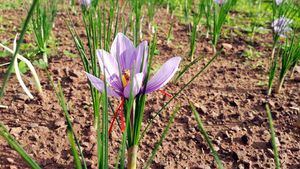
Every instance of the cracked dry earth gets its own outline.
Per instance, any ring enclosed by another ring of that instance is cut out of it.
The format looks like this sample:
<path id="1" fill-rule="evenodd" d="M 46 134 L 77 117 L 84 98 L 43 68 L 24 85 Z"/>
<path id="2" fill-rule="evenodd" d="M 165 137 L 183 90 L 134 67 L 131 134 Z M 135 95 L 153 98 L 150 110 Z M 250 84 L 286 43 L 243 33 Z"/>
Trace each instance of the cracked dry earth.
<path id="1" fill-rule="evenodd" d="M 164 111 L 155 119 L 153 125 L 142 140 L 139 150 L 138 165 L 141 166 L 146 161 L 176 105 L 181 104 L 181 108 L 175 119 L 170 131 L 157 154 L 151 167 L 159 169 L 187 168 L 202 169 L 216 168 L 208 147 L 201 135 L 188 103 L 188 99 L 194 103 L 215 146 L 226 168 L 274 168 L 273 154 L 270 142 L 270 137 L 264 104 L 269 101 L 271 105 L 278 140 L 280 156 L 283 168 L 295 169 L 300 168 L 300 135 L 299 128 L 295 127 L 300 105 L 300 72 L 295 72 L 295 79 L 287 79 L 282 93 L 267 97 L 265 93 L 269 63 L 267 57 L 272 52 L 264 44 L 271 42 L 271 35 L 258 34 L 254 49 L 263 53 L 262 57 L 247 59 L 241 55 L 247 48 L 248 42 L 245 37 L 234 36 L 234 32 L 231 38 L 221 38 L 219 49 L 223 48 L 223 52 L 203 74 L 198 78 Z M 64 168 L 69 169 L 73 168 L 72 156 L 66 136 L 66 127 L 62 112 L 47 78 L 45 71 L 38 69 L 39 74 L 44 92 L 31 100 L 24 95 L 14 75 L 11 78 L 5 97 L 1 100 L 1 104 L 8 105 L 9 109 L 0 109 L 0 119 L 23 146 L 25 150 L 37 160 L 43 168 L 53 169 Z M 60 80 L 69 105 L 74 128 L 84 150 L 84 154 L 88 160 L 89 168 L 96 168 L 96 138 L 93 123 L 93 118 L 90 95 L 86 77 L 79 57 L 71 58 L 64 54 L 65 50 L 78 54 L 64 22 L 65 14 L 61 11 L 58 15 L 53 33 L 56 38 L 57 44 L 50 59 L 49 71 L 52 75 L 55 81 Z M 178 22 L 176 18 L 172 19 L 165 9 L 160 9 L 156 19 L 159 26 L 158 39 L 158 48 L 160 52 L 156 57 L 154 68 L 158 66 L 169 58 L 175 56 L 181 56 L 187 58 L 188 50 L 188 27 Z M 177 82 L 172 82 L 164 89 L 172 94 L 179 90 L 198 71 L 203 67 L 211 57 L 211 49 L 207 40 L 202 35 L 198 37 L 196 56 L 200 56 L 204 58 L 195 65 Z M 1 10 L 0 13 L 6 22 L 0 24 L 0 39 L 11 42 L 21 22 L 20 18 L 24 18 L 25 10 Z M 23 160 L 0 138 L 0 169 L 27 168 Z M 145 123 L 169 99 L 159 93 L 149 94 L 145 116 Z M 120 132 L 116 127 L 110 139 L 110 161 L 114 161 L 121 138 Z M 175 38 L 168 45 L 166 37 L 170 21 L 175 22 L 173 32 Z M 71 17 L 76 21 L 79 32 L 84 32 L 79 16 L 75 15 Z M 29 74 L 26 74 L 25 79 L 31 90 L 35 91 L 33 84 L 29 79 Z M 32 35 L 27 35 L 24 43 L 33 43 Z M 1 83 L 5 72 L 5 67 L 0 67 Z M 145 25 L 144 39 L 149 38 L 148 30 Z M 8 62 L 10 58 L 0 58 L 2 63 Z M 115 107 L 120 103 L 116 100 L 112 100 Z M 181 64 L 181 68 L 189 62 L 185 60 Z"/>

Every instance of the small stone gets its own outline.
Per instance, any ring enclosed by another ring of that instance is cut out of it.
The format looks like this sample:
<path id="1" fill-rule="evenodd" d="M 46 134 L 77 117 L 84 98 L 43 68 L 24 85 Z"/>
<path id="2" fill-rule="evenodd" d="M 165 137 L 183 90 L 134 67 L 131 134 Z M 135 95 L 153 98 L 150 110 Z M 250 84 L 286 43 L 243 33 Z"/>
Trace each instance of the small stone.
<path id="1" fill-rule="evenodd" d="M 44 132 L 49 132 L 49 128 L 44 126 L 39 126 L 38 129 Z"/>
<path id="2" fill-rule="evenodd" d="M 245 169 L 244 164 L 239 164 L 238 167 L 238 169 Z"/>
<path id="3" fill-rule="evenodd" d="M 269 100 L 268 102 L 271 108 L 275 108 L 275 106 L 276 106 L 274 101 L 273 100 Z"/>
<path id="4" fill-rule="evenodd" d="M 196 107 L 198 112 L 204 114 L 205 114 L 209 111 L 208 110 L 205 106 L 201 105 L 198 107 Z"/>
<path id="5" fill-rule="evenodd" d="M 18 94 L 17 94 L 15 98 L 19 100 L 26 101 L 29 97 L 27 95 L 20 93 Z"/>
<path id="6" fill-rule="evenodd" d="M 234 47 L 230 44 L 226 43 L 222 43 L 222 47 L 227 50 L 229 50 L 233 48 Z"/>
<path id="7" fill-rule="evenodd" d="M 237 151 L 236 155 L 237 155 L 238 160 L 244 160 L 244 159 L 246 156 L 246 152 L 244 151 Z"/>
<path id="8" fill-rule="evenodd" d="M 35 134 L 31 136 L 29 136 L 29 140 L 34 141 L 34 142 L 38 140 L 39 138 L 40 137 L 36 134 Z"/>
<path id="9" fill-rule="evenodd" d="M 34 128 L 38 127 L 38 124 L 36 123 L 32 123 L 28 126 L 30 126 L 30 128 Z"/>
<path id="10" fill-rule="evenodd" d="M 13 169 L 18 169 L 18 167 L 14 165 L 12 165 L 8 168 Z"/>
<path id="11" fill-rule="evenodd" d="M 213 51 L 211 47 L 207 46 L 205 46 L 204 49 L 205 52 L 211 53 Z"/>
<path id="12" fill-rule="evenodd" d="M 239 126 L 235 126 L 231 128 L 231 130 L 236 132 L 240 131 L 240 127 Z"/>
<path id="13" fill-rule="evenodd" d="M 274 156 L 274 154 L 272 150 L 268 148 L 267 150 L 268 154 L 272 156 L 273 158 Z"/>
<path id="14" fill-rule="evenodd" d="M 10 158 L 5 159 L 10 163 L 14 163 L 14 159 Z"/>
<path id="15" fill-rule="evenodd" d="M 218 152 L 220 149 L 218 146 L 214 146 L 215 151 Z"/>
<path id="16" fill-rule="evenodd" d="M 82 141 L 81 146 L 88 148 L 90 147 L 90 143 L 88 142 L 83 142 Z"/>
<path id="17" fill-rule="evenodd" d="M 54 124 L 56 128 L 59 128 L 65 126 L 65 121 L 63 120 L 59 120 L 61 121 L 56 121 Z"/>
<path id="18" fill-rule="evenodd" d="M 21 127 L 17 127 L 15 128 L 11 128 L 10 133 L 14 135 L 15 136 L 19 136 L 20 132 L 21 134 L 22 128 Z"/>

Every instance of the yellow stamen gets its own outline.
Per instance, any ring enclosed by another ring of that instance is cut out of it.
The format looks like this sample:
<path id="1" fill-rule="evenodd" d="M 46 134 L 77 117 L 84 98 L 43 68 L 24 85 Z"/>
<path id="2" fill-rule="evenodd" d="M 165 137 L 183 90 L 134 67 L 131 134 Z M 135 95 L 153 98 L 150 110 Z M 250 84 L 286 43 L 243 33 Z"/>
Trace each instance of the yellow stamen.
<path id="1" fill-rule="evenodd" d="M 128 83 L 130 79 L 130 71 L 129 70 L 125 70 L 123 74 L 122 75 L 122 81 L 123 87 L 127 86 Z"/>

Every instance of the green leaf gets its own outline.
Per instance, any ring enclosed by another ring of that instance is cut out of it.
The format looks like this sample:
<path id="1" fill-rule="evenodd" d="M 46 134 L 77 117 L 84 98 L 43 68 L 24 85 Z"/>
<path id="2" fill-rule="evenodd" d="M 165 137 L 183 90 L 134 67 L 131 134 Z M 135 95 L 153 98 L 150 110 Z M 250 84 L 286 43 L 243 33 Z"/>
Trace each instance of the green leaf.
<path id="1" fill-rule="evenodd" d="M 38 62 L 36 59 L 33 63 L 33 65 L 34 65 L 40 68 L 41 69 L 46 69 L 47 67 L 47 63 L 45 63 L 43 59 L 39 59 Z"/>
<path id="2" fill-rule="evenodd" d="M 70 51 L 65 50 L 64 49 L 63 54 L 70 58 L 76 58 L 79 56 L 70 52 Z"/>
<path id="3" fill-rule="evenodd" d="M 9 52 L 5 51 L 0 51 L 0 58 L 8 57 L 10 54 Z"/>
<path id="4" fill-rule="evenodd" d="M 32 4 L 27 14 L 27 16 L 24 23 L 19 39 L 17 42 L 16 48 L 13 56 L 11 60 L 11 62 L 5 74 L 4 81 L 3 79 L 2 87 L 0 93 L 0 98 L 2 98 L 4 94 L 6 86 L 8 82 L 10 76 L 12 72 L 14 66 L 14 62 L 16 58 L 17 54 L 18 53 L 25 34 L 31 18 L 38 2 L 38 0 L 33 0 Z"/>
<path id="5" fill-rule="evenodd" d="M 268 104 L 265 105 L 267 106 L 265 106 L 268 119 L 270 131 L 271 137 L 271 141 L 273 149 L 274 154 L 274 158 L 276 167 L 276 169 L 280 169 L 280 162 L 278 150 L 276 143 L 276 137 L 275 128 L 274 130 L 272 115 Z"/>
<path id="6" fill-rule="evenodd" d="M 25 74 L 29 69 L 25 63 L 26 62 L 20 61 L 18 64 L 19 69 L 22 74 Z M 15 73 L 15 69 L 13 69 L 12 73 Z"/>
<path id="7" fill-rule="evenodd" d="M 177 106 L 173 112 L 170 118 L 168 123 L 163 132 L 160 139 L 159 140 L 155 145 L 155 146 L 144 168 L 145 169 L 149 168 L 156 154 L 162 143 L 166 137 L 168 133 L 171 126 L 172 123 L 173 125 L 174 119 L 177 113 L 180 109 L 180 106 Z"/>
<path id="8" fill-rule="evenodd" d="M 14 149 L 19 154 L 32 169 L 41 169 L 41 168 L 26 152 L 22 147 L 8 131 L 2 123 L 0 121 L 0 136 L 4 138 L 13 150 Z"/>
<path id="9" fill-rule="evenodd" d="M 206 141 L 216 162 L 218 167 L 218 169 L 223 169 L 223 166 L 221 161 L 218 155 L 218 154 L 214 148 L 210 138 L 209 137 L 209 136 L 204 127 L 201 119 L 198 112 L 196 110 L 193 104 L 191 102 L 189 103 L 193 113 L 194 113 L 194 115 L 198 124 L 198 126 L 202 135 Z"/>
<path id="10" fill-rule="evenodd" d="M 19 67 L 20 72 L 23 74 L 25 74 L 29 69 L 25 63 L 26 62 L 20 61 L 18 65 Z"/>

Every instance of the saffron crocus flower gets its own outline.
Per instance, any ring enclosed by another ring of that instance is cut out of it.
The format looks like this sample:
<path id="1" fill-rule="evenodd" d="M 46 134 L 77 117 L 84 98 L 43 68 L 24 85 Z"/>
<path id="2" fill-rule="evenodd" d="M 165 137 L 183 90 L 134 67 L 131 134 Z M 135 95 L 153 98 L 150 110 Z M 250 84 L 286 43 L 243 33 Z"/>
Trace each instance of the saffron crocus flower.
<path id="1" fill-rule="evenodd" d="M 275 20 L 274 21 L 271 26 L 272 26 L 274 33 L 275 33 L 281 36 L 286 36 L 286 33 L 290 31 L 291 31 L 290 25 L 292 22 L 292 20 L 288 19 L 283 16 Z"/>
<path id="2" fill-rule="evenodd" d="M 276 5 L 280 5 L 283 1 L 284 0 L 275 0 L 276 4 Z"/>
<path id="3" fill-rule="evenodd" d="M 82 5 L 86 7 L 90 7 L 91 3 L 92 0 L 80 0 L 81 4 Z"/>
<path id="4" fill-rule="evenodd" d="M 136 49 L 133 44 L 126 36 L 121 33 L 118 33 L 112 44 L 111 48 L 110 53 L 103 50 L 97 50 L 97 54 L 102 74 L 105 70 L 106 79 L 107 83 L 107 95 L 124 98 L 129 98 L 131 89 L 131 80 L 132 82 L 132 93 L 134 97 L 139 94 L 143 92 L 148 93 L 155 91 L 161 88 L 170 81 L 178 69 L 179 64 L 182 58 L 178 57 L 174 57 L 165 62 L 159 70 L 151 77 L 147 83 L 147 86 L 144 86 L 143 82 L 147 72 L 147 64 L 148 45 L 146 41 L 140 43 Z M 101 92 L 104 90 L 104 82 L 100 79 L 92 75 L 87 73 L 87 77 L 88 77 L 93 86 Z"/>
<path id="5" fill-rule="evenodd" d="M 214 2 L 220 5 L 224 4 L 225 2 L 226 4 L 226 0 L 214 0 Z"/>

